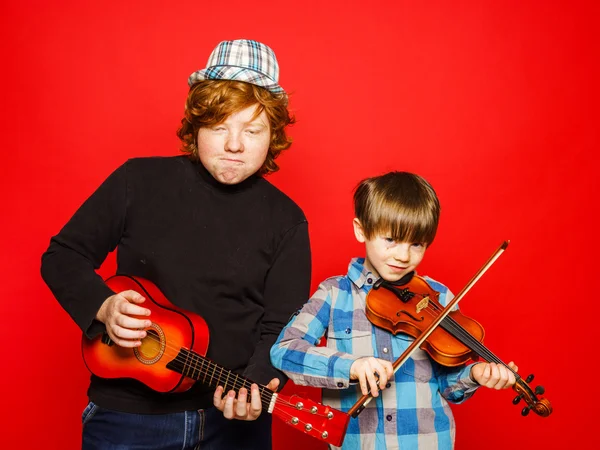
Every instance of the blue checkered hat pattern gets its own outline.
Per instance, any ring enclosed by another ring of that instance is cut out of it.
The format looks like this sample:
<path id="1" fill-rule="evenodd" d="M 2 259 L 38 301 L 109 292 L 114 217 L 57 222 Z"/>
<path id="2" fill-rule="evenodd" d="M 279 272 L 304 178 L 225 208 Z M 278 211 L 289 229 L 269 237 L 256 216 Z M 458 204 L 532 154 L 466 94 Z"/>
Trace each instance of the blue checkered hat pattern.
<path id="1" fill-rule="evenodd" d="M 286 93 L 278 84 L 279 76 L 279 67 L 273 50 L 267 46 L 257 41 L 243 39 L 220 42 L 210 55 L 206 68 L 192 73 L 188 80 L 189 87 L 199 81 L 207 79 L 224 80 L 233 80 L 247 82 L 264 88 L 276 94 Z"/>

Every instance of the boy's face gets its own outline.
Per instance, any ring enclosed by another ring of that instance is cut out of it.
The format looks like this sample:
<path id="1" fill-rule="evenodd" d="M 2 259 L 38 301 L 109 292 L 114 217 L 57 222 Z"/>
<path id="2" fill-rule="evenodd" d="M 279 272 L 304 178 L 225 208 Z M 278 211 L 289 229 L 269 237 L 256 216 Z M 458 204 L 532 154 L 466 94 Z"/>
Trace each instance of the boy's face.
<path id="1" fill-rule="evenodd" d="M 255 104 L 227 117 L 224 122 L 210 127 L 201 127 L 198 132 L 197 141 L 198 153 L 200 161 L 216 180 L 224 184 L 230 185 L 240 183 L 258 171 L 264 163 L 270 146 L 271 134 L 270 126 L 266 112 L 262 111 L 258 117 L 254 117 L 257 108 Z"/>
<path id="2" fill-rule="evenodd" d="M 397 242 L 386 236 L 378 236 L 368 240 L 364 235 L 360 222 L 355 218 L 353 223 L 356 238 L 360 242 L 365 243 L 366 253 L 366 258 L 365 265 L 373 274 L 382 278 L 387 281 L 394 282 L 400 280 L 403 276 L 416 269 L 422 260 L 426 250 L 426 245 L 418 243 L 401 242 Z"/>

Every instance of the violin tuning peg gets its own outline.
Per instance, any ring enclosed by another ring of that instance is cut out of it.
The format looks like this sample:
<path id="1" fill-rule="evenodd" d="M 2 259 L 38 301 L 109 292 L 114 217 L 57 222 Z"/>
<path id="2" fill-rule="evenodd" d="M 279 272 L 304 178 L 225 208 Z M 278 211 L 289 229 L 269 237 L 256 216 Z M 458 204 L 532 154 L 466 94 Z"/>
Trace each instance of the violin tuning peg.
<path id="1" fill-rule="evenodd" d="M 522 395 L 519 395 L 515 397 L 512 401 L 513 404 L 516 405 L 520 402 L 523 397 Z"/>
<path id="2" fill-rule="evenodd" d="M 534 375 L 532 374 L 531 374 L 526 378 L 526 382 L 529 383 L 534 379 Z"/>
<path id="3" fill-rule="evenodd" d="M 541 395 L 545 393 L 545 389 L 544 387 L 540 385 L 541 386 L 536 386 L 535 390 L 534 391 L 536 395 Z"/>
<path id="4" fill-rule="evenodd" d="M 522 416 L 526 416 L 528 415 L 531 408 L 528 406 L 527 406 L 522 409 L 521 414 Z"/>

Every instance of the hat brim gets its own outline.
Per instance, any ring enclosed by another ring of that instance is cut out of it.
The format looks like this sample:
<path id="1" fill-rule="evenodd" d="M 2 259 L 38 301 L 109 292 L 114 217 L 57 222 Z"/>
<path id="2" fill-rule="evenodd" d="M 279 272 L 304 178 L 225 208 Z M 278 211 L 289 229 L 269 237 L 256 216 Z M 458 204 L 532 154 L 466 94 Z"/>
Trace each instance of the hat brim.
<path id="1" fill-rule="evenodd" d="M 188 79 L 188 83 L 190 87 L 198 81 L 207 80 L 225 80 L 240 81 L 250 83 L 266 89 L 275 94 L 285 93 L 284 89 L 270 78 L 259 72 L 246 68 L 231 66 L 215 66 L 197 71 L 191 74 Z"/>

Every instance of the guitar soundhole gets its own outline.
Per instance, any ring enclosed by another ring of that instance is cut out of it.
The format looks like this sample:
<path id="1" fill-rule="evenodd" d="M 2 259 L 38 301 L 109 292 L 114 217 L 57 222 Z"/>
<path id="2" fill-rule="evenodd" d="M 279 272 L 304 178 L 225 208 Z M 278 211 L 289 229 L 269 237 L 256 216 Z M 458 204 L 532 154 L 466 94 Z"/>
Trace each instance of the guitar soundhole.
<path id="1" fill-rule="evenodd" d="M 135 355 L 141 363 L 150 365 L 156 363 L 163 355 L 165 348 L 165 339 L 163 331 L 157 324 L 153 323 L 150 328 L 146 329 L 147 335 L 142 341 L 140 347 L 134 348 Z"/>

